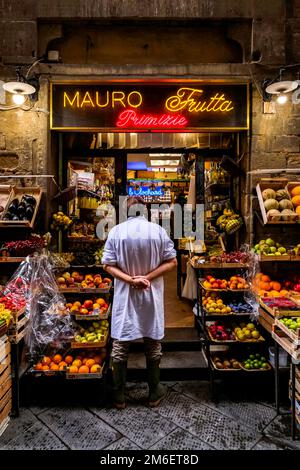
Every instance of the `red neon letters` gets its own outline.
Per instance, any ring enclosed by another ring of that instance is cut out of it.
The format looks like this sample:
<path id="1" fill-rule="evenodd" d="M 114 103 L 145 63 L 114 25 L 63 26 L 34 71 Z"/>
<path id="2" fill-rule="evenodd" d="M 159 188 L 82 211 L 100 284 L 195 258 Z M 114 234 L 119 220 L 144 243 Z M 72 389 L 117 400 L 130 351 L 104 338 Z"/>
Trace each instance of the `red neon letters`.
<path id="1" fill-rule="evenodd" d="M 159 115 L 145 114 L 137 114 L 137 112 L 133 110 L 123 110 L 119 115 L 116 124 L 117 128 L 180 128 L 184 128 L 188 123 L 187 119 L 183 116 L 179 114 L 163 114 Z"/>

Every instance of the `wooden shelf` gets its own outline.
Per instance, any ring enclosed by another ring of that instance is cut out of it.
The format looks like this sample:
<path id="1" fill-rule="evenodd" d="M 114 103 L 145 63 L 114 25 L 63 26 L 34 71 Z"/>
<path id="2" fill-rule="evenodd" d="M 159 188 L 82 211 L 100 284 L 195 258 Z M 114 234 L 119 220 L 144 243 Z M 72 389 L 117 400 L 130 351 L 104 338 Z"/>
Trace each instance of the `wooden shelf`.
<path id="1" fill-rule="evenodd" d="M 24 261 L 25 259 L 25 257 L 0 257 L 0 263 L 20 263 Z"/>

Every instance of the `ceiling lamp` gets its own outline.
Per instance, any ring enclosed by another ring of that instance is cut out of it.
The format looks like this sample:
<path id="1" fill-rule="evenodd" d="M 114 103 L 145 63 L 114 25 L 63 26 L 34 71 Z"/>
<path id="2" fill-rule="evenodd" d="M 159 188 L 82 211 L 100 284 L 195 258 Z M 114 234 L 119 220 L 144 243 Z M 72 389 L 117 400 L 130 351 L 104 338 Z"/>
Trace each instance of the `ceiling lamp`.
<path id="1" fill-rule="evenodd" d="M 277 96 L 276 101 L 279 104 L 284 104 L 286 103 L 288 99 L 287 94 L 283 93 L 281 93 Z"/>
<path id="2" fill-rule="evenodd" d="M 13 102 L 17 105 L 22 105 L 25 101 L 27 99 L 28 95 L 32 95 L 36 92 L 36 88 L 30 84 L 18 81 L 13 81 L 15 82 L 8 82 L 3 84 L 3 89 L 13 95 L 12 98 Z"/>

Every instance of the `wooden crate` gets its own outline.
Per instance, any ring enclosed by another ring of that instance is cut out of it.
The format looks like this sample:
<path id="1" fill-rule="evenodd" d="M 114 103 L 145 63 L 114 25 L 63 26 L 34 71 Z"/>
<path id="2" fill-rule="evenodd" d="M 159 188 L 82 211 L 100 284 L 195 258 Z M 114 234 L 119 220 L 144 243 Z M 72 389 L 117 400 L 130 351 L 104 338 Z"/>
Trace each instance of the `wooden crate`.
<path id="1" fill-rule="evenodd" d="M 270 334 L 272 331 L 272 330 L 274 322 L 274 317 L 267 312 L 267 311 L 260 307 L 259 310 L 259 322 Z"/>
<path id="2" fill-rule="evenodd" d="M 275 318 L 275 325 L 283 331 L 291 340 L 296 346 L 300 346 L 300 330 L 298 327 L 295 331 L 291 330 L 286 326 L 277 318 Z"/>
<path id="3" fill-rule="evenodd" d="M 9 199 L 7 206 L 8 207 L 12 200 L 16 198 L 20 201 L 22 198 L 22 196 L 26 194 L 34 196 L 36 200 L 36 204 L 34 208 L 34 212 L 31 221 L 26 220 L 22 221 L 10 221 L 12 220 L 7 221 L 3 220 L 7 209 L 3 212 L 3 216 L 0 220 L 0 226 L 13 227 L 28 227 L 33 228 L 39 207 L 42 195 L 42 189 L 39 187 L 20 187 L 14 186 L 11 191 Z"/>
<path id="4" fill-rule="evenodd" d="M 5 340 L 0 341 L 0 372 L 1 370 L 1 366 L 9 365 L 10 363 L 10 357 L 11 347 L 9 342 L 7 336 L 5 336 Z"/>
<path id="5" fill-rule="evenodd" d="M 10 199 L 11 189 L 12 189 L 11 185 L 0 185 L 0 207 L 1 205 L 4 209 L 4 210 L 0 215 L 0 221 L 3 216 L 3 215 L 6 211 L 7 210 L 8 202 Z"/>
<path id="6" fill-rule="evenodd" d="M 26 332 L 26 328 L 29 320 L 27 316 L 25 315 L 26 311 L 25 307 L 23 309 L 13 314 L 13 320 L 10 328 L 8 332 L 10 341 L 15 344 L 18 343 L 25 336 Z"/>
<path id="7" fill-rule="evenodd" d="M 275 325 L 273 327 L 272 336 L 275 340 L 291 357 L 297 361 L 300 360 L 300 348 L 292 342 L 288 336 L 280 329 Z"/>
<path id="8" fill-rule="evenodd" d="M 260 208 L 264 224 L 274 224 L 272 225 L 281 224 L 294 224 L 298 222 L 298 218 L 292 221 L 286 221 L 282 220 L 276 221 L 268 221 L 266 211 L 264 205 L 264 201 L 262 195 L 263 190 L 268 188 L 272 189 L 276 191 L 280 189 L 285 189 L 289 181 L 285 178 L 262 178 L 256 186 L 256 190 Z"/>
<path id="9" fill-rule="evenodd" d="M 9 416 L 10 413 L 12 408 L 12 390 L 10 389 L 1 400 L 0 405 L 0 426 L 6 421 Z"/>

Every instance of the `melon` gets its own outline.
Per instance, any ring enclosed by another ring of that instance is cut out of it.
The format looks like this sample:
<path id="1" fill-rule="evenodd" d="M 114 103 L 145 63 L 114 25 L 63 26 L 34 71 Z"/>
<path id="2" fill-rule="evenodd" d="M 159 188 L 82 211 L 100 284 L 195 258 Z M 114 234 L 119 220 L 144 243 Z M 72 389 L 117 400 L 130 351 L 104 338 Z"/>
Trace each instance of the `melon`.
<path id="1" fill-rule="evenodd" d="M 297 214 L 292 210 L 288 209 L 284 209 L 281 213 L 281 218 L 286 221 L 293 220 L 297 217 Z"/>
<path id="2" fill-rule="evenodd" d="M 282 199 L 279 203 L 279 209 L 282 210 L 287 209 L 291 209 L 291 210 L 293 209 L 293 205 L 291 201 L 289 200 L 291 199 Z"/>
<path id="3" fill-rule="evenodd" d="M 272 209 L 267 212 L 267 219 L 270 221 L 279 221 L 281 218 L 281 213 L 276 209 Z"/>
<path id="4" fill-rule="evenodd" d="M 295 207 L 296 207 L 300 206 L 300 195 L 296 195 L 292 197 L 292 202 Z M 294 189 L 296 189 L 295 187 Z"/>
<path id="5" fill-rule="evenodd" d="M 273 189 L 269 188 L 266 189 L 262 191 L 262 196 L 264 200 L 273 199 L 277 198 L 276 197 L 276 193 Z"/>
<path id="6" fill-rule="evenodd" d="M 283 199 L 289 199 L 290 196 L 289 195 L 288 191 L 284 189 L 281 189 L 276 191 L 276 198 L 279 202 L 280 201 Z"/>
<path id="7" fill-rule="evenodd" d="M 264 206 L 267 212 L 268 211 L 272 209 L 277 209 L 278 211 L 279 205 L 278 201 L 275 201 L 277 200 L 272 198 L 270 199 L 265 200 L 264 205 Z"/>
<path id="8" fill-rule="evenodd" d="M 300 196 L 300 185 L 299 185 L 295 187 L 291 190 L 291 193 L 292 197 L 296 196 Z"/>

